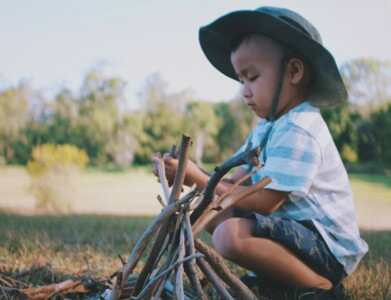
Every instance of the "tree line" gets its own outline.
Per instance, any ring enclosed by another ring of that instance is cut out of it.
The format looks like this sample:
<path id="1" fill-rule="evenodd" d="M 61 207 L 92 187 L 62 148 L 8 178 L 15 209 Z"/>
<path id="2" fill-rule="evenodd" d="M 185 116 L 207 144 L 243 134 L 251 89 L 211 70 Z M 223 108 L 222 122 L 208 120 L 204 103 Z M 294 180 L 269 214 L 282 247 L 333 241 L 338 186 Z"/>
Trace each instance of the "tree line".
<path id="1" fill-rule="evenodd" d="M 150 75 L 138 95 L 141 106 L 136 110 L 129 109 L 125 94 L 126 82 L 120 78 L 106 76 L 102 70 L 95 69 L 87 73 L 81 86 L 77 92 L 64 88 L 49 99 L 26 82 L 0 90 L 0 164 L 26 164 L 35 146 L 43 144 L 71 144 L 86 151 L 91 164 L 98 166 L 116 166 L 125 167 L 135 164 L 147 164 L 155 152 L 167 152 L 172 144 L 178 143 L 183 132 L 193 137 L 192 158 L 200 164 L 207 162 L 215 164 L 230 157 L 242 143 L 257 121 L 252 112 L 246 108 L 239 96 L 227 101 L 213 103 L 194 98 L 190 92 L 184 91 L 173 93 L 168 92 L 168 85 L 159 73 Z M 349 102 L 335 109 L 327 109 L 322 112 L 344 161 L 350 164 L 369 163 L 391 168 L 391 68 L 390 63 L 373 59 L 358 59 L 343 64 L 340 70 L 349 93 Z"/>

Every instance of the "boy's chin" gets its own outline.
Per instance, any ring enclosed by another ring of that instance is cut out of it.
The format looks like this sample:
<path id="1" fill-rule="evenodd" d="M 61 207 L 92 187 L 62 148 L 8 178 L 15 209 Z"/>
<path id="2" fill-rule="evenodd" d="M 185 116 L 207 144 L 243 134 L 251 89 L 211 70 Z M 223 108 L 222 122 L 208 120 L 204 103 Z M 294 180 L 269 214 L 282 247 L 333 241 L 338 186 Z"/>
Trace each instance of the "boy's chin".
<path id="1" fill-rule="evenodd" d="M 270 114 L 268 113 L 262 113 L 254 112 L 255 116 L 257 116 L 259 118 L 264 119 L 268 119 L 270 118 Z"/>

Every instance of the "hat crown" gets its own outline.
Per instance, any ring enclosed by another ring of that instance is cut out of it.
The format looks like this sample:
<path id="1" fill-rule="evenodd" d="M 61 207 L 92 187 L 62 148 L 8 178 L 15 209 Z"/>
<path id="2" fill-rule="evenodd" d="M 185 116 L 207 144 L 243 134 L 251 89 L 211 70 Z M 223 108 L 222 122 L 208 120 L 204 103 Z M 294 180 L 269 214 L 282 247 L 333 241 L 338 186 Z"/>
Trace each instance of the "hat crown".
<path id="1" fill-rule="evenodd" d="M 316 28 L 307 20 L 299 14 L 291 10 L 285 8 L 271 7 L 267 6 L 263 6 L 256 9 L 255 10 L 272 16 L 279 19 L 284 22 L 298 30 L 304 33 L 310 37 L 315 41 L 320 44 L 322 44 L 322 40 L 320 34 Z"/>

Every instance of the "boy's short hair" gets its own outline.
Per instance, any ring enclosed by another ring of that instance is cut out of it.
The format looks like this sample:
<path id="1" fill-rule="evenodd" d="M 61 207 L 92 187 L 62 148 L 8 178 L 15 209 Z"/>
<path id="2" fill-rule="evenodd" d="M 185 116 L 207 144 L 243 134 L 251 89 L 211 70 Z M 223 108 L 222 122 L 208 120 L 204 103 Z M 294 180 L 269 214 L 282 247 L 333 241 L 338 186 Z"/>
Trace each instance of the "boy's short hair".
<path id="1" fill-rule="evenodd" d="M 271 38 L 278 41 L 292 50 L 303 59 L 307 60 L 312 67 L 315 79 L 309 88 L 307 100 L 314 105 L 320 107 L 331 107 L 336 106 L 347 100 L 347 93 L 337 66 L 333 57 L 322 45 L 320 34 L 312 24 L 297 13 L 287 9 L 271 7 L 261 7 L 253 11 L 251 10 L 236 11 L 223 16 L 219 18 L 210 24 L 201 28 L 199 34 L 200 44 L 206 56 L 212 64 L 221 72 L 227 76 L 236 80 L 237 78 L 230 60 L 232 49 L 248 34 L 260 34 Z"/>
<path id="2" fill-rule="evenodd" d="M 307 82 L 306 87 L 307 89 L 315 80 L 316 73 L 313 70 L 312 66 L 308 61 L 305 56 L 301 54 L 297 51 L 291 46 L 284 43 L 272 37 L 267 37 L 274 41 L 276 45 L 280 48 L 285 57 L 294 58 L 298 58 L 304 63 L 305 67 L 305 72 L 309 74 L 310 80 Z M 257 35 L 261 35 L 256 32 L 246 32 L 237 36 L 231 41 L 231 45 L 230 49 L 231 53 L 236 51 L 244 41 L 249 40 L 252 36 Z"/>

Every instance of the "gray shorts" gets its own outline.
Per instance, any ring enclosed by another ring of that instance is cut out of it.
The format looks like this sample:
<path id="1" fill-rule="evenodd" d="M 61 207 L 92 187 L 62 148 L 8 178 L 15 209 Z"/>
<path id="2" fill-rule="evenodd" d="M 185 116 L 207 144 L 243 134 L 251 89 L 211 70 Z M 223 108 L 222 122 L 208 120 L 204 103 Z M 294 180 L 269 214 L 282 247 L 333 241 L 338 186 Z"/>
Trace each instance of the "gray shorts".
<path id="1" fill-rule="evenodd" d="M 251 212 L 243 217 L 256 220 L 256 236 L 270 239 L 279 243 L 287 248 L 300 258 L 312 269 L 320 275 L 330 280 L 334 285 L 340 283 L 346 276 L 343 266 L 337 260 L 331 252 L 321 236 L 311 221 L 298 221 L 282 218 L 262 216 Z M 234 216 L 239 216 L 240 212 L 235 212 Z"/>

